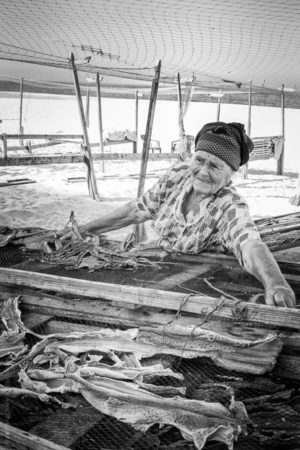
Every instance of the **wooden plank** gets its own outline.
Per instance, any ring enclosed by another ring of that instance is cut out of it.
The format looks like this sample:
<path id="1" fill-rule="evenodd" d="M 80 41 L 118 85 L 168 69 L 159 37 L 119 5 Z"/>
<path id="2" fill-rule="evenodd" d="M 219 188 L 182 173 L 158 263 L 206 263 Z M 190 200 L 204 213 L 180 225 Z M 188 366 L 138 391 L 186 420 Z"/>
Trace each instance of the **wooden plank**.
<path id="1" fill-rule="evenodd" d="M 24 139 L 76 139 L 83 139 L 83 135 L 81 134 L 0 134 L 0 139 L 3 139 L 3 135 L 4 137 L 5 135 L 8 140 L 13 139 L 13 140 Z"/>
<path id="2" fill-rule="evenodd" d="M 23 288 L 20 290 L 7 286 L 2 285 L 0 296 L 1 300 L 5 300 L 9 298 L 13 295 L 20 295 L 20 304 L 22 312 L 22 320 L 28 328 L 33 329 L 44 325 L 47 331 L 47 323 L 51 326 L 56 322 L 54 317 L 65 318 L 80 321 L 84 320 L 93 322 L 97 326 L 86 325 L 75 323 L 74 324 L 68 323 L 68 331 L 87 331 L 92 328 L 97 330 L 102 323 L 132 327 L 154 327 L 164 325 L 175 319 L 175 312 L 157 312 L 146 308 L 142 309 L 130 309 L 111 306 L 109 302 L 98 300 L 79 298 L 70 300 L 65 298 Z M 202 327 L 208 328 L 220 333 L 224 332 L 235 333 L 237 329 L 245 330 L 245 324 L 237 322 L 216 320 L 210 318 Z M 282 335 L 284 346 L 283 354 L 286 350 L 300 350 L 300 333 L 288 331 Z M 193 326 L 199 322 L 199 317 L 193 316 L 181 315 L 177 323 L 183 326 Z M 65 326 L 63 322 L 59 321 L 60 328 L 51 332 L 61 332 Z"/>
<path id="3" fill-rule="evenodd" d="M 281 95 L 281 124 L 282 132 L 281 134 L 283 138 L 283 145 L 281 153 L 279 158 L 277 161 L 277 175 L 283 175 L 284 167 L 284 150 L 285 130 L 285 97 L 284 84 L 282 84 Z"/>
<path id="4" fill-rule="evenodd" d="M 11 166 L 34 165 L 60 164 L 75 163 L 80 163 L 84 162 L 84 155 L 80 154 L 75 154 L 71 155 L 42 156 L 24 156 L 4 158 L 0 158 L 0 166 Z M 93 154 L 93 161 L 110 160 L 141 160 L 141 153 L 132 154 L 128 153 L 112 153 L 108 154 Z M 165 160 L 178 159 L 178 154 L 164 153 L 160 154 L 159 153 L 155 154 L 149 154 L 149 160 Z"/>
<path id="5" fill-rule="evenodd" d="M 21 444 L 25 448 L 35 450 L 67 450 L 67 447 L 60 445 L 54 443 L 50 441 L 27 432 L 5 423 L 0 422 L 0 436 L 6 438 L 8 446 L 12 441 L 12 443 Z"/>
<path id="6" fill-rule="evenodd" d="M 176 311 L 181 308 L 184 311 L 201 315 L 202 317 L 208 314 L 220 318 L 234 319 L 251 322 L 266 324 L 270 326 L 287 328 L 292 329 L 299 329 L 300 319 L 300 311 L 295 308 L 286 308 L 243 302 L 237 302 L 233 300 L 225 299 L 217 299 L 213 297 L 196 295 L 189 295 L 168 291 L 146 288 L 128 286 L 63 277 L 20 270 L 5 268 L 0 268 L 0 279 L 2 283 L 18 286 L 23 286 L 52 291 L 72 294 L 78 296 L 99 298 L 107 300 L 124 302 L 129 304 L 144 305 Z"/>
<path id="7" fill-rule="evenodd" d="M 96 82 L 98 110 L 98 117 L 99 137 L 99 144 L 100 152 L 103 156 L 104 152 L 103 131 L 102 108 L 101 89 L 101 87 L 100 74 L 97 72 L 96 78 Z M 105 169 L 104 164 L 104 159 L 102 159 L 102 172 L 104 173 Z"/>
<path id="8" fill-rule="evenodd" d="M 37 149 L 50 147 L 58 145 L 64 143 L 64 141 L 49 141 L 49 142 L 37 144 L 31 144 L 31 150 Z M 22 146 L 12 146 L 7 148 L 7 150 L 8 152 L 13 151 L 28 150 L 28 146 L 24 145 L 20 145 Z"/>
<path id="9" fill-rule="evenodd" d="M 23 180 L 25 181 L 8 182 L 6 182 L 0 183 L 0 187 L 6 187 L 14 185 L 17 185 L 32 184 L 37 182 L 34 180 Z"/>
<path id="10" fill-rule="evenodd" d="M 7 159 L 7 137 L 4 133 L 2 136 L 3 148 L 3 157 L 2 161 L 6 161 Z"/>

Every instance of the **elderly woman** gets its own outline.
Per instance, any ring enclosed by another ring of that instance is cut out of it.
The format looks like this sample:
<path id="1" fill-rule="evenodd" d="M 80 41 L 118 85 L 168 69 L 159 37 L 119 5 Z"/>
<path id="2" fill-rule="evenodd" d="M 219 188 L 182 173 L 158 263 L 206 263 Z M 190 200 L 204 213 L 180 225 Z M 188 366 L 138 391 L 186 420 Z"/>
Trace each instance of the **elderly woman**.
<path id="1" fill-rule="evenodd" d="M 272 254 L 263 242 L 250 216 L 247 204 L 232 185 L 231 178 L 241 165 L 248 161 L 253 144 L 244 131 L 243 124 L 218 122 L 205 125 L 195 137 L 195 151 L 189 163 L 177 163 L 149 190 L 136 201 L 131 201 L 120 208 L 80 227 L 82 230 L 94 233 L 103 233 L 126 226 L 152 220 L 154 228 L 159 237 L 156 243 L 159 247 L 184 253 L 197 254 L 209 246 L 219 244 L 235 254 L 241 266 L 258 279 L 264 286 L 266 304 L 290 307 L 295 306 L 295 295 L 282 274 Z"/>

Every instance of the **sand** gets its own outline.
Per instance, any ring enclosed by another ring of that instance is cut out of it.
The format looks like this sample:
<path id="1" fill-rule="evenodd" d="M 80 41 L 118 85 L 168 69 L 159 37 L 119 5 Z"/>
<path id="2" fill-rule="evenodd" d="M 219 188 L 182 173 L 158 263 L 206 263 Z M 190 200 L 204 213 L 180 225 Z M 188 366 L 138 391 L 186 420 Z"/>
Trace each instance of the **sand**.
<path id="1" fill-rule="evenodd" d="M 4 167 L 0 169 L 0 183 L 13 179 L 24 178 L 32 179 L 36 183 L 14 186 L 0 187 L 0 224 L 15 227 L 37 226 L 48 229 L 60 229 L 64 227 L 69 218 L 71 211 L 74 211 L 79 224 L 85 223 L 102 215 L 127 201 L 136 197 L 140 165 L 140 161 L 105 161 L 105 171 L 103 175 L 100 162 L 95 163 L 95 169 L 101 201 L 97 202 L 91 199 L 88 194 L 87 184 L 85 180 L 86 172 L 84 164 L 64 164 L 60 165 Z M 298 207 L 294 206 L 289 203 L 290 198 L 294 195 L 297 182 L 297 172 L 293 173 L 288 176 L 277 176 L 269 170 L 276 168 L 276 162 L 274 160 L 263 162 L 254 162 L 250 164 L 250 169 L 264 168 L 269 172 L 265 173 L 259 171 L 250 173 L 247 180 L 243 180 L 240 173 L 234 176 L 234 183 L 239 191 L 247 200 L 253 217 L 258 218 L 300 211 Z M 172 161 L 148 161 L 148 175 L 145 188 L 151 187 L 170 165 Z M 111 237 L 122 239 L 126 237 L 131 228 L 127 228 L 110 233 Z M 71 178 L 81 178 L 75 182 Z"/>

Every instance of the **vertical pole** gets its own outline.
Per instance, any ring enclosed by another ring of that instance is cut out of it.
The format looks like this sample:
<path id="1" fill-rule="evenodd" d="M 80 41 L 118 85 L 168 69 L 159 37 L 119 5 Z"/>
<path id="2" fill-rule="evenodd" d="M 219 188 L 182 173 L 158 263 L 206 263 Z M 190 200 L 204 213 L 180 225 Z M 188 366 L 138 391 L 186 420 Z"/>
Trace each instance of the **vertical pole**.
<path id="1" fill-rule="evenodd" d="M 180 140 L 179 145 L 179 152 L 181 155 L 181 160 L 185 159 L 184 158 L 184 154 L 186 150 L 186 146 L 185 133 L 183 118 L 183 110 L 182 99 L 181 82 L 180 75 L 181 74 L 177 73 L 177 89 L 178 107 L 179 117 L 178 115 L 179 132 L 179 136 Z"/>
<path id="2" fill-rule="evenodd" d="M 277 175 L 283 175 L 284 165 L 284 152 L 285 132 L 285 103 L 284 88 L 284 84 L 282 84 L 281 97 L 281 110 L 282 124 L 282 128 L 283 146 L 282 151 L 279 159 L 277 162 Z"/>
<path id="3" fill-rule="evenodd" d="M 251 130 L 251 123 L 252 105 L 252 80 L 250 80 L 249 88 L 248 101 L 248 114 L 247 129 L 247 133 L 250 138 Z M 246 164 L 243 168 L 243 178 L 246 179 L 248 178 L 248 163 L 246 163 Z"/>
<path id="4" fill-rule="evenodd" d="M 136 141 L 133 146 L 133 153 L 137 153 L 138 151 L 138 109 L 139 105 L 138 98 L 138 89 L 135 94 L 135 127 Z"/>
<path id="5" fill-rule="evenodd" d="M 87 169 L 87 179 L 88 183 L 89 195 L 94 199 L 99 200 L 99 195 L 96 180 L 91 150 L 86 123 L 82 99 L 79 82 L 76 65 L 75 62 L 74 55 L 71 51 L 70 57 L 73 73 L 74 83 L 76 92 L 76 96 L 79 110 L 80 118 L 83 132 L 84 140 L 83 148 L 84 152 L 84 161 L 86 165 Z"/>
<path id="6" fill-rule="evenodd" d="M 3 159 L 7 159 L 7 138 L 6 134 L 4 134 L 2 135 L 3 149 Z"/>
<path id="7" fill-rule="evenodd" d="M 87 88 L 86 99 L 86 103 L 85 116 L 87 129 L 89 127 L 90 123 L 89 119 L 90 115 L 90 90 L 91 89 Z"/>
<path id="8" fill-rule="evenodd" d="M 221 90 L 219 90 L 218 102 L 217 107 L 217 112 L 216 121 L 218 122 L 220 120 L 220 116 L 221 102 Z"/>
<path id="9" fill-rule="evenodd" d="M 156 104 L 159 82 L 160 78 L 161 64 L 161 60 L 159 60 L 158 64 L 155 71 L 155 76 L 152 82 L 151 92 L 149 104 L 145 135 L 143 142 L 142 156 L 140 173 L 137 194 L 137 199 L 143 194 L 145 182 L 147 165 L 148 161 L 150 144 L 153 125 L 154 116 Z M 137 244 L 140 240 L 141 232 L 137 224 L 134 228 L 135 241 Z"/>
<path id="10" fill-rule="evenodd" d="M 23 76 L 20 81 L 20 100 L 19 117 L 19 133 L 22 135 L 24 131 L 24 128 L 22 124 L 23 106 L 23 91 L 24 83 Z M 23 139 L 21 138 L 19 142 L 20 142 L 20 145 L 23 145 Z"/>
<path id="11" fill-rule="evenodd" d="M 154 116 L 157 97 L 158 88 L 160 76 L 161 63 L 160 59 L 157 66 L 156 65 L 155 77 L 152 82 L 152 85 L 150 98 L 146 128 L 145 137 L 144 137 L 142 153 L 141 168 L 140 172 L 138 190 L 137 195 L 138 197 L 143 194 L 147 167 L 149 152 L 150 143 L 153 125 Z"/>
<path id="12" fill-rule="evenodd" d="M 103 156 L 102 163 L 102 171 L 104 174 L 105 169 L 104 162 L 104 151 L 103 132 L 103 128 L 102 111 L 101 92 L 101 88 L 99 72 L 98 74 L 97 72 L 96 79 L 97 96 L 98 102 L 98 114 L 99 134 L 100 152 Z"/>

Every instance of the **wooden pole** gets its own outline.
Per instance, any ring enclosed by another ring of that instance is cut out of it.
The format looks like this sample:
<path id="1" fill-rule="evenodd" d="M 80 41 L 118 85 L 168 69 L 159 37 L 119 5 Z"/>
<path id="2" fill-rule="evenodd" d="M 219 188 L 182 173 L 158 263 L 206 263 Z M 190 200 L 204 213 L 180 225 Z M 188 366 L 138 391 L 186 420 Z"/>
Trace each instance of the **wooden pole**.
<path id="1" fill-rule="evenodd" d="M 252 80 L 250 80 L 249 88 L 248 101 L 248 114 L 247 129 L 247 133 L 250 138 L 251 130 L 251 122 L 252 104 Z M 248 178 L 248 162 L 243 168 L 243 178 L 246 179 Z"/>
<path id="2" fill-rule="evenodd" d="M 281 97 L 281 108 L 282 128 L 283 146 L 282 151 L 279 159 L 277 162 L 277 175 L 283 175 L 284 167 L 284 151 L 285 131 L 285 103 L 284 88 L 284 84 L 282 84 Z"/>
<path id="3" fill-rule="evenodd" d="M 137 199 L 143 194 L 144 190 L 146 174 L 147 166 L 149 156 L 149 152 L 154 116 L 156 103 L 159 83 L 161 66 L 161 60 L 159 60 L 158 64 L 155 71 L 155 76 L 152 82 L 151 94 L 150 97 L 146 127 L 145 136 L 143 142 L 142 156 L 140 173 L 137 194 Z M 139 225 L 135 225 L 133 229 L 133 236 L 136 243 L 140 242 L 142 238 L 144 231 L 143 224 Z"/>
<path id="4" fill-rule="evenodd" d="M 76 96 L 79 110 L 80 118 L 83 132 L 84 140 L 83 148 L 84 152 L 84 161 L 87 167 L 87 178 L 88 184 L 89 194 L 94 200 L 99 200 L 99 196 L 95 174 L 90 144 L 88 134 L 84 111 L 83 106 L 77 70 L 73 53 L 71 51 L 70 57 L 73 73 L 74 83 L 76 92 Z"/>
<path id="5" fill-rule="evenodd" d="M 20 100 L 19 117 L 19 133 L 22 135 L 24 131 L 23 125 L 22 125 L 23 107 L 23 91 L 24 81 L 22 76 L 20 83 Z M 23 145 L 23 139 L 20 139 L 19 143 L 21 144 L 19 145 Z"/>
<path id="6" fill-rule="evenodd" d="M 7 157 L 7 138 L 6 134 L 4 134 L 2 135 L 3 149 L 3 159 L 5 159 L 6 161 Z"/>
<path id="7" fill-rule="evenodd" d="M 178 115 L 179 132 L 179 136 L 180 140 L 179 145 L 179 152 L 182 156 L 181 157 L 182 161 L 184 158 L 184 154 L 186 150 L 185 131 L 184 127 L 183 114 L 182 96 L 180 75 L 181 74 L 177 73 L 177 91 L 178 107 L 179 117 Z"/>
<path id="8" fill-rule="evenodd" d="M 222 93 L 221 95 L 221 90 L 219 90 L 218 102 L 217 107 L 217 114 L 216 121 L 218 122 L 220 119 L 220 115 L 221 103 L 221 99 Z"/>
<path id="9" fill-rule="evenodd" d="M 145 182 L 147 165 L 149 154 L 149 150 L 153 124 L 157 95 L 160 76 L 161 64 L 160 60 L 156 67 L 155 76 L 152 82 L 152 85 L 150 99 L 148 113 L 145 135 L 143 143 L 142 158 L 138 189 L 137 194 L 137 198 L 143 194 Z"/>
<path id="10" fill-rule="evenodd" d="M 86 99 L 86 107 L 85 112 L 86 124 L 88 128 L 90 124 L 89 117 L 90 119 L 90 90 L 91 89 L 87 88 Z"/>
<path id="11" fill-rule="evenodd" d="M 101 82 L 99 73 L 97 73 L 96 78 L 97 97 L 98 101 L 98 114 L 99 134 L 99 142 L 100 152 L 103 156 L 104 152 L 103 131 L 103 129 L 102 110 L 101 93 Z M 102 160 L 102 171 L 104 174 L 105 168 L 104 161 L 104 157 Z"/>
<path id="12" fill-rule="evenodd" d="M 138 94 L 138 89 L 135 94 L 135 125 L 136 141 L 133 146 L 133 153 L 137 153 L 138 151 L 138 111 L 139 107 Z"/>
<path id="13" fill-rule="evenodd" d="M 3 440 L 8 446 L 2 447 L 1 445 L 1 449 L 13 448 L 37 450 L 43 449 L 44 450 L 68 450 L 68 448 L 45 439 L 10 425 L 6 423 L 0 422 L 0 436 L 2 437 L 1 441 L 3 444 Z M 17 444 L 17 447 L 12 444 Z"/>

